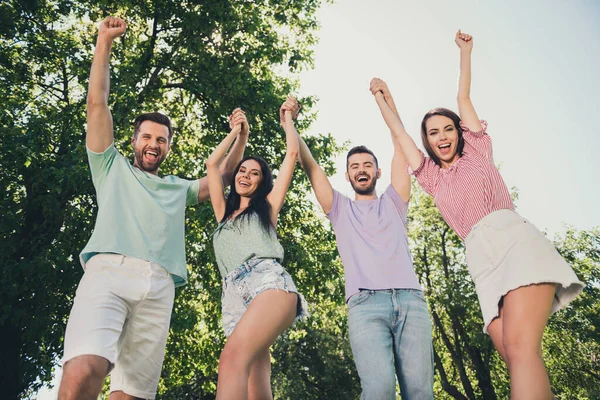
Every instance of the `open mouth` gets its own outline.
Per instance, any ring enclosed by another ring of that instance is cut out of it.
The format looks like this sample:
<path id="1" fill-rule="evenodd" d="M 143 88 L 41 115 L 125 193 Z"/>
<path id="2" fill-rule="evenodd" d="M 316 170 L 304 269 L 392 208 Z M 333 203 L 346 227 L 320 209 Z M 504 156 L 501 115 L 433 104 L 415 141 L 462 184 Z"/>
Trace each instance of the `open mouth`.
<path id="1" fill-rule="evenodd" d="M 449 153 L 451 145 L 450 143 L 444 143 L 446 144 L 439 145 L 438 148 L 443 155 L 444 153 L 444 155 Z"/>
<path id="2" fill-rule="evenodd" d="M 362 183 L 367 182 L 369 181 L 369 177 L 365 175 L 360 175 L 362 176 L 358 176 L 356 180 L 358 181 L 356 182 Z"/>
<path id="3" fill-rule="evenodd" d="M 242 181 L 238 181 L 239 186 L 242 187 L 246 188 L 250 187 L 250 183 Z"/>
<path id="4" fill-rule="evenodd" d="M 159 153 L 157 151 L 153 150 L 148 150 L 144 152 L 145 157 L 149 160 L 149 161 L 154 162 L 158 160 Z"/>

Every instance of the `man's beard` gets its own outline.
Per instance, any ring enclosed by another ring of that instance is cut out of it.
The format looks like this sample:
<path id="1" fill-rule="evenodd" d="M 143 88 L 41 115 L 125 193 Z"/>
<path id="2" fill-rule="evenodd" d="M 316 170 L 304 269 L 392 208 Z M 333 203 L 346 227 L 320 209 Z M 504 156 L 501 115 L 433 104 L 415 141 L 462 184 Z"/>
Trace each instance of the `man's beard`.
<path id="1" fill-rule="evenodd" d="M 353 180 L 350 180 L 351 185 L 356 194 L 363 195 L 369 195 L 373 193 L 374 192 L 377 181 L 377 177 L 372 177 L 371 184 L 365 188 L 364 189 L 356 186 Z"/>
<path id="2" fill-rule="evenodd" d="M 149 164 L 144 161 L 144 153 L 147 149 L 135 149 L 134 153 L 135 155 L 135 165 L 141 170 L 151 173 L 157 172 L 164 159 L 167 157 L 159 153 L 159 157 L 155 163 Z"/>

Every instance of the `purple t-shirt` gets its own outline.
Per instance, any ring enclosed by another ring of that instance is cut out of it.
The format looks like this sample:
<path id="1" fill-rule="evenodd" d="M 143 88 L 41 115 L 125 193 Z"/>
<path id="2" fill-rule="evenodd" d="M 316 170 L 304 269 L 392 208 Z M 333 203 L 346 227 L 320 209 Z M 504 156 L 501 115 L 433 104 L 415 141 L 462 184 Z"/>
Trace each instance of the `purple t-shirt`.
<path id="1" fill-rule="evenodd" d="M 336 240 L 344 268 L 347 300 L 361 289 L 421 289 L 413 267 L 406 235 L 406 222 L 408 203 L 404 201 L 391 184 L 378 199 L 354 201 L 334 190 L 333 204 L 328 216 L 336 234 Z"/>

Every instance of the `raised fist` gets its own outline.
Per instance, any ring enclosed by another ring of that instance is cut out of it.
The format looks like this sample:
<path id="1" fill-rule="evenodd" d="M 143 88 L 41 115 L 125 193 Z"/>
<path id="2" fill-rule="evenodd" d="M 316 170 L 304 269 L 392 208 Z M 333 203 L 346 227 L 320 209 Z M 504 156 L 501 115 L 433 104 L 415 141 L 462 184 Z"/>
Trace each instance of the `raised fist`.
<path id="1" fill-rule="evenodd" d="M 122 19 L 115 17 L 107 17 L 100 23 L 98 32 L 100 36 L 104 36 L 109 39 L 112 40 L 123 35 L 126 31 L 127 25 Z"/>
<path id="2" fill-rule="evenodd" d="M 463 33 L 459 29 L 455 36 L 455 42 L 460 49 L 462 50 L 464 49 L 471 50 L 473 46 L 473 38 L 470 34 Z"/>

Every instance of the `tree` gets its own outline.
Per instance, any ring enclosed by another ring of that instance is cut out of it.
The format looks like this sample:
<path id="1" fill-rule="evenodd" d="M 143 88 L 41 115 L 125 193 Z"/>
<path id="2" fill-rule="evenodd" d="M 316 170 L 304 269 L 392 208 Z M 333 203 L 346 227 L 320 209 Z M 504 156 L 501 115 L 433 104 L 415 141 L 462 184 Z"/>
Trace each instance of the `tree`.
<path id="1" fill-rule="evenodd" d="M 312 65 L 312 47 L 318 25 L 314 14 L 321 0 L 196 2 L 148 1 L 54 1 L 18 2 L 13 0 L 0 4 L 0 95 L 2 99 L 0 149 L 0 186 L 3 190 L 1 231 L 0 333 L 4 339 L 1 371 L 3 392 L 9 399 L 27 395 L 51 378 L 52 370 L 61 354 L 64 328 L 81 272 L 77 255 L 91 234 L 96 208 L 85 152 L 85 96 L 96 32 L 93 22 L 109 15 L 124 16 L 130 25 L 127 36 L 113 47 L 110 103 L 115 124 L 115 144 L 123 154 L 132 154 L 129 145 L 133 118 L 142 111 L 165 111 L 177 125 L 171 154 L 162 171 L 185 177 L 197 177 L 203 174 L 203 160 L 227 130 L 227 114 L 238 105 L 247 111 L 252 129 L 248 153 L 259 153 L 273 166 L 282 160 L 284 145 L 277 119 L 278 106 L 297 84 L 289 75 Z M 184 380 L 192 372 L 204 367 L 207 391 L 214 380 L 214 361 L 223 340 L 217 321 L 219 280 L 212 261 L 210 211 L 206 205 L 188 211 L 187 235 L 190 284 L 177 298 L 162 390 Z M 305 222 L 310 237 L 328 234 L 302 200 L 308 188 L 300 179 L 292 188 L 292 198 L 283 214 Z M 328 135 L 313 138 L 320 162 L 326 166 L 338 147 Z M 307 283 L 324 282 L 317 275 L 331 272 L 331 265 L 324 262 L 322 270 L 307 268 Z M 282 238 L 295 242 L 294 232 L 282 224 Z M 314 99 L 303 99 L 304 109 L 309 111 Z M 314 116 L 308 114 L 304 120 L 308 125 Z"/>

